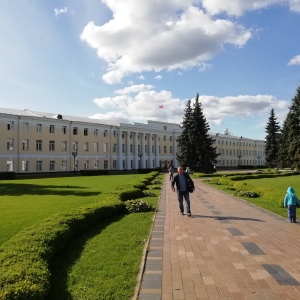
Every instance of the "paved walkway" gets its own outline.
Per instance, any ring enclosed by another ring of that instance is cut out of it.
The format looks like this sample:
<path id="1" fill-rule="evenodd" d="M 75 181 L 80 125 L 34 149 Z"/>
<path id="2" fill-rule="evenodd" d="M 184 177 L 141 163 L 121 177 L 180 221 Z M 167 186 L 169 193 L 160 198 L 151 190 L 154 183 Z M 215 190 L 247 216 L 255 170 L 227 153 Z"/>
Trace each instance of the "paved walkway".
<path id="1" fill-rule="evenodd" d="M 222 192 L 195 179 L 196 190 L 191 196 L 191 203 L 192 217 L 179 214 L 176 194 L 171 191 L 168 176 L 166 176 L 158 212 L 156 216 L 148 250 L 144 271 L 141 282 L 138 300 L 217 299 L 300 299 L 300 224 L 288 223 L 286 219 L 266 211 Z"/>

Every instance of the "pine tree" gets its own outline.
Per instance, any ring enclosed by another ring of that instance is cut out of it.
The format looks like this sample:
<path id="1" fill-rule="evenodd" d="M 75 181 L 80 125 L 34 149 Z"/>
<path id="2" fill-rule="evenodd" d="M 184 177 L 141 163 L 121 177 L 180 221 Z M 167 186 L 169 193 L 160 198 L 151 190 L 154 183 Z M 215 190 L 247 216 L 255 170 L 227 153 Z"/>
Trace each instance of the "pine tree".
<path id="1" fill-rule="evenodd" d="M 279 147 L 278 160 L 278 164 L 283 168 L 292 166 L 292 162 L 290 158 L 288 153 L 289 147 L 289 134 L 290 118 L 290 114 L 289 112 L 283 124 L 280 135 L 279 136 Z"/>
<path id="2" fill-rule="evenodd" d="M 199 101 L 199 95 L 197 94 L 193 108 L 191 110 L 190 100 L 185 111 L 185 115 L 183 123 L 183 131 L 181 135 L 178 139 L 178 145 L 180 149 L 180 155 L 178 155 L 180 162 L 197 172 L 209 173 L 213 173 L 215 171 L 214 166 L 217 162 L 216 147 L 213 147 L 214 139 L 209 136 L 208 132 L 210 128 L 203 113 L 202 107 Z M 185 142 L 187 144 L 182 144 Z"/>
<path id="3" fill-rule="evenodd" d="M 290 117 L 289 132 L 288 145 L 289 143 L 288 151 L 288 155 L 291 160 L 293 164 L 292 167 L 300 169 L 299 168 L 299 163 L 298 163 L 300 155 L 300 85 L 297 89 L 297 93 L 296 94 L 292 100 L 292 104 L 289 111 Z"/>
<path id="4" fill-rule="evenodd" d="M 266 162 L 266 166 L 273 167 L 277 167 L 278 163 L 279 155 L 279 137 L 280 129 L 279 122 L 277 122 L 277 118 L 275 117 L 275 113 L 273 107 L 271 110 L 269 119 L 266 127 L 266 131 L 265 132 L 267 133 L 266 138 L 265 150 Z"/>
<path id="5" fill-rule="evenodd" d="M 183 130 L 181 134 L 178 138 L 177 141 L 178 143 L 179 153 L 177 153 L 177 159 L 180 163 L 181 165 L 185 167 L 189 165 L 189 158 L 191 155 L 192 144 L 190 143 L 192 142 L 190 128 L 191 130 L 191 121 L 192 115 L 191 100 L 188 100 L 186 107 L 184 111 L 185 113 L 183 119 L 183 121 L 181 127 Z"/>

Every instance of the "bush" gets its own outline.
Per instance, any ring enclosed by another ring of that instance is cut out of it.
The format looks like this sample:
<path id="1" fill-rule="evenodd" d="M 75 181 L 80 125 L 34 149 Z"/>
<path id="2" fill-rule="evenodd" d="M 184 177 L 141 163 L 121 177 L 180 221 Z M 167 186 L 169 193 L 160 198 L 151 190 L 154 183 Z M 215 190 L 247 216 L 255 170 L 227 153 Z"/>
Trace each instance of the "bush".
<path id="1" fill-rule="evenodd" d="M 246 190 L 237 190 L 236 193 L 233 194 L 236 196 L 241 196 L 251 198 L 257 198 L 261 196 L 257 193 L 252 191 Z"/>
<path id="2" fill-rule="evenodd" d="M 129 213 L 133 213 L 144 212 L 153 211 L 155 210 L 154 206 L 147 202 L 143 202 L 145 201 L 138 199 L 136 200 L 129 200 L 125 202 L 126 208 L 126 209 Z"/>

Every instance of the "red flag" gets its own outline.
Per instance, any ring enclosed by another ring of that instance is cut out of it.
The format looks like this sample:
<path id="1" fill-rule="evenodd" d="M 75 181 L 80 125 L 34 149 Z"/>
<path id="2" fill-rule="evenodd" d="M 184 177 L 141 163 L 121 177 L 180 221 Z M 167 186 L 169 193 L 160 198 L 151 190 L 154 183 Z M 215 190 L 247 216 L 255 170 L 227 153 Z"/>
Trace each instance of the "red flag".
<path id="1" fill-rule="evenodd" d="M 160 105 L 159 108 L 164 108 L 164 106 L 162 105 Z"/>

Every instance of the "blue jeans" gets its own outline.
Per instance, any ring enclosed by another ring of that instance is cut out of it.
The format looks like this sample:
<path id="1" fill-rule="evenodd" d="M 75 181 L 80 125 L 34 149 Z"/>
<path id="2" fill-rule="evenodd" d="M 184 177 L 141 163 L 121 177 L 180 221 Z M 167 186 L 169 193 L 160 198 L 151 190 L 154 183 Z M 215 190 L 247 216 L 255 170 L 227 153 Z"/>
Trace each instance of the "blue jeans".
<path id="1" fill-rule="evenodd" d="M 288 205 L 287 209 L 288 213 L 288 217 L 289 221 L 291 221 L 295 222 L 296 220 L 296 205 Z"/>
<path id="2" fill-rule="evenodd" d="M 186 205 L 186 211 L 189 215 L 191 212 L 190 207 L 190 203 L 189 192 L 187 191 L 177 191 L 178 200 L 179 204 L 180 211 L 183 212 L 184 212 L 183 199 L 185 199 Z"/>

